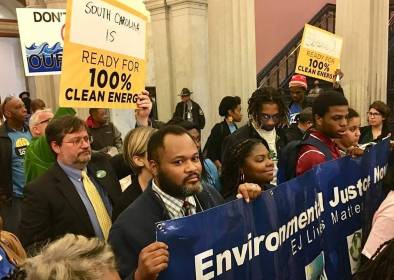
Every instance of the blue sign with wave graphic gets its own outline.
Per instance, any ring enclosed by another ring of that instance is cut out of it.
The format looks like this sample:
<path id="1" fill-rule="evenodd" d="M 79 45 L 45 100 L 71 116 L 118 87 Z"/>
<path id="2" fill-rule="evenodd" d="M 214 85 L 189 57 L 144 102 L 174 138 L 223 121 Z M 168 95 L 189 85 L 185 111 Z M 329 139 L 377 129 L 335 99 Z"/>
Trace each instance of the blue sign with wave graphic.
<path id="1" fill-rule="evenodd" d="M 60 72 L 61 70 L 63 51 L 63 47 L 59 41 L 51 47 L 46 42 L 37 46 L 34 42 L 30 47 L 25 46 L 28 65 L 29 72 L 33 73 L 44 72 L 42 73 L 55 72 Z"/>

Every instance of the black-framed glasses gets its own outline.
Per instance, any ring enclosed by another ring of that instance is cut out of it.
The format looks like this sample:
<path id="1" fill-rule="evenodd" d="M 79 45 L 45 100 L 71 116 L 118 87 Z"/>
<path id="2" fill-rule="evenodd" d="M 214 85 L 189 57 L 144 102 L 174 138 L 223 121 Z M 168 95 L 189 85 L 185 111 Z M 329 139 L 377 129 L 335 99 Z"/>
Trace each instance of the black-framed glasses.
<path id="1" fill-rule="evenodd" d="M 93 137 L 89 135 L 89 136 L 80 137 L 76 137 L 71 139 L 68 141 L 63 141 L 63 143 L 71 143 L 75 146 L 81 146 L 84 142 L 89 143 L 89 144 L 93 142 Z"/>
<path id="2" fill-rule="evenodd" d="M 49 123 L 52 119 L 53 118 L 49 118 L 47 119 L 36 123 L 36 125 L 44 124 L 45 123 Z"/>
<path id="3" fill-rule="evenodd" d="M 264 122 L 266 122 L 270 120 L 271 119 L 275 122 L 276 122 L 280 121 L 281 117 L 281 116 L 278 112 L 278 114 L 271 115 L 263 113 L 261 113 L 261 120 Z"/>
<path id="4" fill-rule="evenodd" d="M 374 117 L 381 116 L 381 113 L 377 112 L 367 112 L 367 115 L 371 117 L 373 116 Z"/>

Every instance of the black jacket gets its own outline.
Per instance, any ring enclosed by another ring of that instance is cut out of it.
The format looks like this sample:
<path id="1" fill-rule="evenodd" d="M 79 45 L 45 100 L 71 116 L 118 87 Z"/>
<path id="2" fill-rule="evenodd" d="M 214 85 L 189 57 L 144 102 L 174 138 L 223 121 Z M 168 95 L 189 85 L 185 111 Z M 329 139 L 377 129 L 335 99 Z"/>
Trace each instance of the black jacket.
<path id="1" fill-rule="evenodd" d="M 151 184 L 130 206 L 123 211 L 112 226 L 109 237 L 109 241 L 114 251 L 117 258 L 118 266 L 120 273 L 121 279 L 133 279 L 134 273 L 138 265 L 138 258 L 139 254 L 142 249 L 156 240 L 155 231 L 156 233 L 155 223 L 170 219 L 168 214 L 164 207 L 163 203 L 156 193 L 152 191 Z M 217 191 L 211 187 L 204 186 L 203 191 L 195 196 L 203 209 L 197 209 L 197 211 L 205 210 L 214 207 L 223 203 L 223 199 Z"/>
<path id="2" fill-rule="evenodd" d="M 13 193 L 12 172 L 12 166 L 11 168 L 12 160 L 12 142 L 8 135 L 9 128 L 8 130 L 6 123 L 0 126 L 0 196 L 4 196 L 5 200 L 11 198 Z M 28 130 L 28 126 L 23 128 Z"/>
<path id="3" fill-rule="evenodd" d="M 88 133 L 92 136 L 93 140 L 91 144 L 91 148 L 96 151 L 100 151 L 105 153 L 108 152 L 108 147 L 116 147 L 119 153 L 122 151 L 122 140 L 120 131 L 116 127 L 112 122 L 108 122 L 108 123 L 99 127 L 95 127 L 91 126 L 88 127 Z"/>
<path id="4" fill-rule="evenodd" d="M 123 191 L 121 196 L 119 200 L 115 206 L 114 204 L 112 215 L 112 220 L 115 221 L 120 214 L 132 203 L 142 194 L 142 190 L 140 185 L 138 181 L 138 176 L 132 175 L 131 174 L 132 182 L 130 186 L 129 186 Z"/>
<path id="5" fill-rule="evenodd" d="M 95 233 L 89 218 L 88 213 L 80 197 L 73 184 L 56 161 L 52 168 L 26 186 L 24 190 L 24 199 L 22 205 L 22 219 L 20 224 L 18 237 L 19 237 L 24 247 L 32 245 L 39 247 L 45 242 L 53 240 L 67 233 L 79 234 L 89 237 L 94 237 Z M 106 157 L 100 154 L 94 154 L 87 167 L 88 173 L 94 176 L 98 170 L 106 170 L 106 176 L 102 178 L 95 177 L 95 181 L 103 187 L 107 192 L 113 206 L 120 199 L 121 191 L 120 185 L 115 173 Z"/>
<path id="6" fill-rule="evenodd" d="M 204 154 L 206 154 L 206 157 L 210 159 L 214 162 L 217 160 L 221 161 L 222 155 L 222 150 L 223 142 L 226 137 L 231 134 L 229 127 L 226 121 L 225 120 L 219 123 L 218 123 L 212 128 L 211 133 L 204 148 Z"/>
<path id="7" fill-rule="evenodd" d="M 267 141 L 261 137 L 250 123 L 248 123 L 234 132 L 234 133 L 230 135 L 225 138 L 223 143 L 222 158 L 222 163 L 228 156 L 228 154 L 234 146 L 243 141 L 247 139 L 253 139 L 251 138 L 259 139 L 265 142 Z M 279 158 L 280 153 L 281 149 L 285 146 L 287 142 L 286 137 L 282 128 L 276 128 L 277 137 L 276 139 L 276 143 L 277 157 Z"/>
<path id="8" fill-rule="evenodd" d="M 294 123 L 290 125 L 290 127 L 284 129 L 285 134 L 287 142 L 286 144 L 292 141 L 297 140 L 302 140 L 303 137 L 305 133 L 300 129 L 298 127 L 297 123 Z"/>
<path id="9" fill-rule="evenodd" d="M 203 112 L 199 105 L 199 104 L 192 100 L 190 100 L 192 104 L 192 108 L 191 113 L 192 113 L 193 121 L 200 130 L 204 128 L 205 124 L 205 117 Z M 173 118 L 177 117 L 182 119 L 187 120 L 187 115 L 186 117 L 187 111 L 187 107 L 186 109 L 187 104 L 181 101 L 176 106 L 175 112 L 174 113 Z"/>
<path id="10" fill-rule="evenodd" d="M 359 143 L 361 144 L 365 144 L 371 142 L 376 142 L 380 141 L 387 136 L 390 132 L 390 131 L 387 125 L 383 125 L 381 134 L 377 139 L 373 140 L 372 127 L 369 125 L 360 128 L 360 136 Z"/>

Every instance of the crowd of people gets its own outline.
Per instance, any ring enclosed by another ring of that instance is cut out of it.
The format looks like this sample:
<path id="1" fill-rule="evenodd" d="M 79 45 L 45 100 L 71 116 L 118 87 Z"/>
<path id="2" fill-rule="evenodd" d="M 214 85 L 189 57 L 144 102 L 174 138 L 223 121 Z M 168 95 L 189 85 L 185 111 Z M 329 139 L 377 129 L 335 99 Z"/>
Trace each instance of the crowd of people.
<path id="1" fill-rule="evenodd" d="M 19 97 L 8 97 L 1 103 L 0 150 L 0 214 L 3 221 L 0 234 L 0 275 L 22 279 L 155 279 L 167 266 L 170 258 L 168 246 L 155 238 L 155 223 L 162 221 L 191 215 L 241 197 L 248 203 L 263 192 L 304 173 L 320 163 L 346 156 L 360 156 L 370 146 L 390 135 L 390 108 L 380 100 L 371 104 L 367 113 L 368 126 L 360 127 L 362 115 L 351 108 L 340 87 L 321 89 L 315 81 L 314 88 L 308 92 L 307 79 L 301 75 L 294 75 L 289 83 L 290 103 L 286 103 L 283 93 L 276 88 L 262 87 L 253 92 L 248 100 L 245 125 L 238 127 L 243 117 L 241 99 L 237 96 L 224 96 L 217 111 L 224 120 L 214 125 L 204 147 L 202 147 L 201 132 L 205 125 L 204 111 L 191 97 L 192 92 L 185 87 L 181 92 L 181 102 L 177 104 L 173 118 L 166 123 L 150 119 L 152 103 L 147 92 L 140 93 L 135 112 L 136 127 L 122 137 L 115 124 L 109 121 L 108 109 L 91 108 L 87 120 L 80 119 L 72 108 L 60 108 L 53 113 L 40 98 L 31 100 L 28 92 L 21 93 Z M 372 227 L 362 252 L 365 257 L 365 263 L 355 277 L 359 279 L 372 279 L 378 273 L 387 279 L 394 277 L 392 259 L 394 248 L 394 166 L 390 165 L 384 181 L 387 196 L 373 217 Z M 126 185 L 119 182 L 126 177 L 130 178 Z"/>

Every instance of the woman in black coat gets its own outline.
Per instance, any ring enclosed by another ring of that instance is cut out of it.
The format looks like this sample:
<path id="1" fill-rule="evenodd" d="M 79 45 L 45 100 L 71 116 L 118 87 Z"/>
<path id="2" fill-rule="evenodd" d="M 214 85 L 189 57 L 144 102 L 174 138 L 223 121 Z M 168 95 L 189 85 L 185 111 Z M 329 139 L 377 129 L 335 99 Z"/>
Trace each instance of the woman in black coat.
<path id="1" fill-rule="evenodd" d="M 152 178 L 152 175 L 148 168 L 147 151 L 147 143 L 151 136 L 156 130 L 156 129 L 149 127 L 139 127 L 130 131 L 125 137 L 123 147 L 123 155 L 125 161 L 132 170 L 131 177 L 131 183 L 123 192 L 117 204 L 114 205 L 112 216 L 112 220 L 115 221 L 118 216 L 145 190 Z"/>
<path id="2" fill-rule="evenodd" d="M 359 143 L 364 144 L 372 142 L 377 142 L 387 136 L 390 132 L 388 124 L 390 113 L 390 109 L 384 102 L 380 101 L 376 101 L 371 104 L 367 113 L 368 119 L 368 126 L 363 127 L 360 129 L 361 133 Z"/>
<path id="3" fill-rule="evenodd" d="M 219 115 L 225 118 L 222 122 L 218 123 L 212 128 L 211 133 L 204 148 L 204 154 L 215 163 L 216 167 L 221 171 L 222 162 L 221 164 L 222 147 L 223 141 L 225 137 L 233 133 L 237 128 L 236 122 L 240 122 L 242 120 L 241 107 L 241 101 L 240 97 L 236 96 L 225 96 L 222 100 L 219 106 Z"/>

